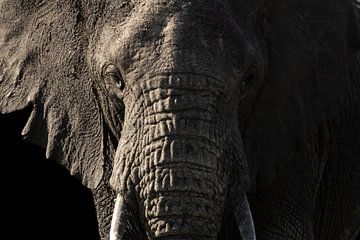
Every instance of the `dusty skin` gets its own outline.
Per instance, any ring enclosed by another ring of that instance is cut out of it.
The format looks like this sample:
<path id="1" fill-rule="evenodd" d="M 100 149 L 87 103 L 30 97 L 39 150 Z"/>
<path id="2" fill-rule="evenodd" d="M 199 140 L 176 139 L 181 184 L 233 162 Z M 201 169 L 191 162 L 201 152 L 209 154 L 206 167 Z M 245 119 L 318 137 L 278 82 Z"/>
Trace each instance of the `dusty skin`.
<path id="1" fill-rule="evenodd" d="M 335 1 L 331 0 L 253 0 L 170 0 L 166 1 L 134 0 L 101 1 L 89 0 L 1 0 L 0 5 L 0 111 L 8 113 L 33 105 L 33 111 L 23 130 L 26 139 L 46 149 L 46 157 L 60 163 L 93 192 L 101 239 L 176 239 L 315 240 L 354 240 L 359 238 L 360 214 L 360 46 L 359 2 L 354 0 Z"/>

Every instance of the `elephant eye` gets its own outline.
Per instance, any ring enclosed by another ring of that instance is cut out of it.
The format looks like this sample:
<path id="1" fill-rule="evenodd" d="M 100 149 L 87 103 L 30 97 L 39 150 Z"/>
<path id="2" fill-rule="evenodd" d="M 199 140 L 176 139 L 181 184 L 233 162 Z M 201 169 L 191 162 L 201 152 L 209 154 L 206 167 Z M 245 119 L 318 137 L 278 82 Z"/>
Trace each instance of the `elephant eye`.
<path id="1" fill-rule="evenodd" d="M 250 73 L 246 75 L 246 76 L 241 83 L 240 89 L 241 87 L 241 94 L 247 93 L 246 92 L 251 86 L 255 80 L 255 74 L 252 70 Z"/>
<path id="2" fill-rule="evenodd" d="M 103 76 L 106 82 L 108 82 L 115 83 L 117 87 L 121 90 L 123 90 L 125 86 L 125 83 L 122 77 L 118 68 L 113 64 L 109 64 L 107 65 L 106 65 L 103 71 Z"/>

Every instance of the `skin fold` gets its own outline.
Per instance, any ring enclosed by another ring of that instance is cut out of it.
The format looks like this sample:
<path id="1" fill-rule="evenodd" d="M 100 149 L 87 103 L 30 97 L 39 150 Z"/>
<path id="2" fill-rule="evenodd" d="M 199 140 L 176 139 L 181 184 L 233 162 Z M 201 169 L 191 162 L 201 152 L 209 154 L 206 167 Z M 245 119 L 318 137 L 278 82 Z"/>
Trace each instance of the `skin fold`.
<path id="1" fill-rule="evenodd" d="M 0 1 L 0 110 L 4 113 L 20 110 L 31 103 L 34 109 L 23 131 L 25 138 L 45 148 L 48 158 L 59 162 L 93 192 L 101 239 L 245 239 L 355 239 L 359 236 L 360 216 L 360 162 L 360 111 L 359 4 L 355 1 L 306 1 L 172 0 L 128 0 L 24 1 Z"/>

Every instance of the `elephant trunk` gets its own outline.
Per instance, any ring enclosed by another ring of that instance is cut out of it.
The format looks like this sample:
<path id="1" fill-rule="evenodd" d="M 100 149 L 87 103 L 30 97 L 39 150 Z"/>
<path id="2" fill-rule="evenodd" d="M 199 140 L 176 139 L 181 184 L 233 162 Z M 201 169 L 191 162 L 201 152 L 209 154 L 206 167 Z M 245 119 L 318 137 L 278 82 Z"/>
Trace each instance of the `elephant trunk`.
<path id="1" fill-rule="evenodd" d="M 218 175 L 216 166 L 218 165 L 217 159 L 206 152 L 204 142 L 190 138 L 172 140 L 167 137 L 163 139 L 163 146 L 160 150 L 158 155 L 154 154 L 152 159 L 149 159 L 149 164 L 145 166 L 145 173 L 140 182 L 140 199 L 144 214 L 148 225 L 155 238 L 168 236 L 172 238 L 188 235 L 197 236 L 197 239 L 215 239 L 217 231 L 220 227 L 218 219 L 221 219 L 222 206 L 224 206 L 225 184 L 224 179 Z M 178 151 L 173 151 L 171 147 L 178 148 Z M 169 156 L 165 155 L 169 152 Z"/>
<path id="2" fill-rule="evenodd" d="M 229 137 L 226 130 L 226 102 L 222 87 L 216 79 L 202 76 L 175 75 L 150 80 L 144 84 L 139 103 L 129 109 L 128 116 L 128 122 L 124 124 L 124 131 L 128 137 L 121 140 L 114 169 L 119 171 L 112 176 L 112 185 L 125 194 L 133 189 L 147 233 L 150 239 L 186 239 L 190 237 L 198 239 L 216 239 L 218 231 L 220 231 L 222 214 L 224 210 L 231 170 L 231 161 L 223 157 L 223 150 Z"/>
<path id="3" fill-rule="evenodd" d="M 220 109 L 216 109 L 217 103 L 223 97 L 215 92 L 215 79 L 198 76 L 182 75 L 180 76 L 171 76 L 160 81 L 162 85 L 169 84 L 169 89 L 159 88 L 150 89 L 144 97 L 148 104 L 148 112 L 155 111 L 144 118 L 148 120 L 145 124 L 145 131 L 148 138 L 143 150 L 143 160 L 140 166 L 139 191 L 138 191 L 140 202 L 149 231 L 149 236 L 154 239 L 161 238 L 182 239 L 191 236 L 201 239 L 216 239 L 216 235 L 220 227 L 221 212 L 224 205 L 227 178 L 223 176 L 225 172 L 220 170 L 224 165 L 220 158 L 222 145 L 217 126 L 222 125 L 223 117 L 215 114 Z"/>

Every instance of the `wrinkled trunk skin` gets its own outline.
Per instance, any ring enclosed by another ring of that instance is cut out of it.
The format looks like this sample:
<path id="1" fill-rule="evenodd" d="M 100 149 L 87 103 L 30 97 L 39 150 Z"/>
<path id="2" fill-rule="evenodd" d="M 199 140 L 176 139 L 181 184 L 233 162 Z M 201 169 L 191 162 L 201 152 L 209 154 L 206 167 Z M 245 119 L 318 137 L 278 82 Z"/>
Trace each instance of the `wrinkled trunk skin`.
<path id="1" fill-rule="evenodd" d="M 126 137 L 122 138 L 117 155 L 119 166 L 114 167 L 118 172 L 119 180 L 122 184 L 118 191 L 130 197 L 135 194 L 137 200 L 135 204 L 140 207 L 140 215 L 143 219 L 149 238 L 155 239 L 167 236 L 172 239 L 185 239 L 189 237 L 199 239 L 216 239 L 216 234 L 220 229 L 222 214 L 224 209 L 231 168 L 230 160 L 222 157 L 224 146 L 230 136 L 225 130 L 226 109 L 216 109 L 215 106 L 226 106 L 224 94 L 214 92 L 214 85 L 219 84 L 216 79 L 202 76 L 182 75 L 171 75 L 149 80 L 144 93 L 132 108 L 127 111 L 129 122 L 125 123 L 123 133 Z M 160 83 L 161 88 L 151 86 Z M 186 87 L 181 84 L 186 82 Z"/>

